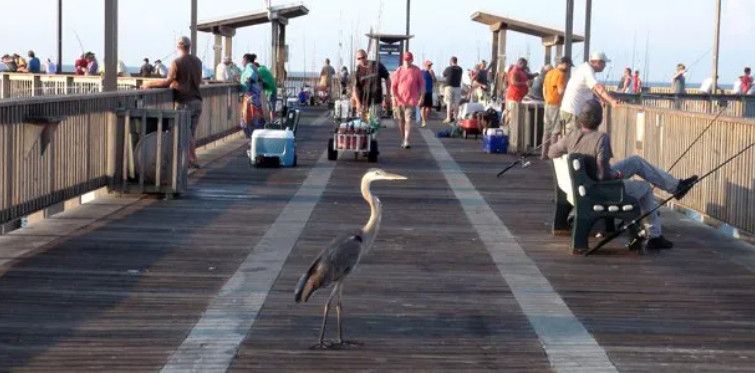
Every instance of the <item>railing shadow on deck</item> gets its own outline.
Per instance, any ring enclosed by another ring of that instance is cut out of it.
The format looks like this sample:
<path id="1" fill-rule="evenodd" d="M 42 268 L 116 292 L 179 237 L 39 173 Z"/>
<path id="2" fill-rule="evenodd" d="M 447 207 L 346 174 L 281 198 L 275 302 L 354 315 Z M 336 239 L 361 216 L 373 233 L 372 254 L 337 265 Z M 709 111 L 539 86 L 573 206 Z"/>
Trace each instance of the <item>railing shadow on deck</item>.
<path id="1" fill-rule="evenodd" d="M 205 305 L 186 319 L 164 316 L 166 328 L 149 329 L 132 319 L 135 315 L 118 312 L 118 306 L 130 300 L 144 303 L 143 309 L 154 309 L 154 318 L 171 313 L 172 292 L 195 291 L 209 302 L 228 277 L 219 267 L 216 272 L 208 272 L 208 264 L 221 263 L 232 273 L 236 264 L 219 248 L 197 248 L 197 244 L 219 233 L 205 231 L 209 227 L 222 227 L 224 221 L 236 218 L 230 212 L 240 209 L 248 210 L 249 201 L 277 206 L 289 200 L 281 196 L 261 199 L 206 196 L 199 183 L 209 184 L 210 189 L 221 188 L 227 193 L 248 193 L 256 185 L 274 185 L 282 181 L 274 169 L 250 172 L 244 149 L 236 149 L 225 157 L 227 163 L 205 169 L 193 178 L 186 198 L 168 202 L 145 200 L 113 214 L 101 226 L 69 236 L 38 249 L 36 254 L 13 262 L 0 275 L 0 312 L 0 344 L 13 347 L 0 348 L 0 370 L 24 367 L 48 353 L 62 341 L 74 337 L 73 343 L 86 344 L 88 338 L 96 339 L 100 347 L 110 341 L 114 350 L 128 342 L 137 343 L 143 340 L 146 346 L 155 346 L 148 341 L 161 340 L 161 346 L 175 342 L 166 351 L 178 346 L 186 333 L 201 315 Z M 150 277 L 150 268 L 157 266 L 182 276 L 168 287 L 165 277 Z M 113 317 L 117 322 L 91 329 L 82 328 L 87 322 L 100 321 L 97 317 Z M 196 217 L 187 216 L 179 211 L 180 204 L 197 203 L 190 211 L 199 211 Z M 313 138 L 312 131 L 301 131 L 300 141 L 305 142 Z M 205 258 L 209 250 L 218 250 L 219 256 Z M 172 311 L 181 313 L 185 309 L 178 305 Z M 162 306 L 160 292 L 164 293 L 166 306 Z M 188 257 L 192 244 L 194 248 L 193 257 Z M 166 219 L 166 215 L 173 215 L 174 221 Z M 286 187 L 298 188 L 298 182 Z M 162 228 L 175 223 L 171 229 Z M 256 222 L 238 222 L 242 225 Z M 223 245 L 222 239 L 214 245 Z M 310 161 L 302 160 L 305 167 Z"/>

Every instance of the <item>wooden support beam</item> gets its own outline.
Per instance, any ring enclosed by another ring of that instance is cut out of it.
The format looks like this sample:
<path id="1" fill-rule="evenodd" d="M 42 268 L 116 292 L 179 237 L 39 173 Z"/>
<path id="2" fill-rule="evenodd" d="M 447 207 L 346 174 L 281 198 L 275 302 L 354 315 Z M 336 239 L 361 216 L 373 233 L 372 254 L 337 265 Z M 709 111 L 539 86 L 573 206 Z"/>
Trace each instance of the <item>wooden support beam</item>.
<path id="1" fill-rule="evenodd" d="M 104 64 L 105 72 L 102 84 L 102 91 L 117 91 L 118 45 L 118 0 L 105 0 L 105 12 L 104 43 Z"/>
<path id="2" fill-rule="evenodd" d="M 198 13 L 197 4 L 198 0 L 191 0 L 190 21 L 190 37 L 192 46 L 191 51 L 191 55 L 196 56 L 198 47 L 197 28 L 197 21 Z"/>

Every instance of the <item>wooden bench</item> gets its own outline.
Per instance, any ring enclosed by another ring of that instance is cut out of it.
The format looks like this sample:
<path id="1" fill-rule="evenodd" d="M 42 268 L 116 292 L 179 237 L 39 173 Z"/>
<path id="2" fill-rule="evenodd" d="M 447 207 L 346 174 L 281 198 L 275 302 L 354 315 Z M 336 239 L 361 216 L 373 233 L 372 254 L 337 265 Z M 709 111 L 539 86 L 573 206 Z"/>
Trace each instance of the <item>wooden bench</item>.
<path id="1" fill-rule="evenodd" d="M 569 154 L 553 160 L 555 179 L 555 210 L 553 228 L 553 235 L 568 233 L 571 228 L 571 248 L 574 253 L 581 253 L 588 249 L 588 241 L 591 230 L 596 221 L 604 219 L 607 231 L 615 230 L 615 219 L 630 221 L 640 216 L 641 210 L 638 201 L 633 197 L 626 195 L 623 180 L 596 181 L 587 174 L 585 164 L 585 157 L 580 154 Z M 569 216 L 573 209 L 574 219 L 570 229 Z"/>

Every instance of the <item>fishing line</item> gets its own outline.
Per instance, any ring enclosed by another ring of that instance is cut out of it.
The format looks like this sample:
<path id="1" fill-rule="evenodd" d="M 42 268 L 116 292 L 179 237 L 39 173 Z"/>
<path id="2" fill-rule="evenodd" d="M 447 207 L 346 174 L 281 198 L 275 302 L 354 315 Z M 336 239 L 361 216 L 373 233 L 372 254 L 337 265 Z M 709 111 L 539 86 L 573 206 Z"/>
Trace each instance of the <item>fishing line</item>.
<path id="1" fill-rule="evenodd" d="M 590 255 L 612 241 L 627 230 L 652 214 L 676 197 L 674 196 L 670 196 L 657 205 L 656 207 L 650 210 L 628 223 L 623 224 L 621 228 L 609 235 L 601 241 L 593 248 L 588 250 L 585 254 L 586 257 Z M 689 190 L 699 183 L 719 170 L 747 151 L 755 145 L 754 141 L 747 146 L 728 159 L 697 179 L 689 186 Z"/>

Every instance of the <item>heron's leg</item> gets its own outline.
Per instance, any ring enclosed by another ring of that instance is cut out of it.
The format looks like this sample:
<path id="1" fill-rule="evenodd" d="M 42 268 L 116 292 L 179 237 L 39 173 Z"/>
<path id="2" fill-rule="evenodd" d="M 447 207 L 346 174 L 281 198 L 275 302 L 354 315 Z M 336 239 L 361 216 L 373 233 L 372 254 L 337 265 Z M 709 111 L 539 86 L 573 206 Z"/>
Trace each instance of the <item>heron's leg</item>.
<path id="1" fill-rule="evenodd" d="M 341 317 L 342 309 L 342 305 L 341 301 L 342 297 L 342 284 L 340 283 L 336 285 L 338 295 L 337 296 L 336 308 L 337 316 L 337 321 L 338 343 L 343 345 L 342 328 L 342 322 Z"/>
<path id="2" fill-rule="evenodd" d="M 329 308 L 330 305 L 333 299 L 337 292 L 338 286 L 337 284 L 333 289 L 329 297 L 328 298 L 326 303 L 324 309 L 322 324 L 319 340 L 320 345 L 323 345 L 323 342 L 325 330 Z"/>

